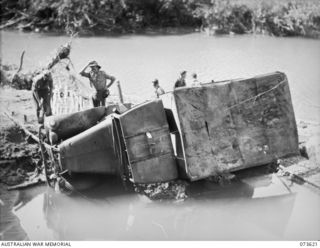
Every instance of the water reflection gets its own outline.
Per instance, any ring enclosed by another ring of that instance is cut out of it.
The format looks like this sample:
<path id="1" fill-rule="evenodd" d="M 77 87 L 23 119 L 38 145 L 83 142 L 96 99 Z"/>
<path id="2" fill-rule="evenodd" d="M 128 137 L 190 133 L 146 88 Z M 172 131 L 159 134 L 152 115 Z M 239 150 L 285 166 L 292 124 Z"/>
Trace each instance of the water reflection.
<path id="1" fill-rule="evenodd" d="M 193 182 L 187 188 L 188 199 L 184 201 L 153 201 L 134 192 L 132 188 L 125 189 L 120 179 L 111 177 L 105 178 L 92 177 L 92 181 L 86 180 L 87 185 L 81 183 L 83 178 L 78 178 L 78 186 L 93 186 L 89 189 L 83 190 L 70 196 L 56 192 L 50 188 L 41 188 L 46 191 L 35 190 L 32 198 L 22 194 L 19 201 L 25 203 L 13 213 L 18 217 L 23 231 L 30 240 L 311 240 L 319 238 L 320 230 L 320 200 L 319 196 L 298 185 L 289 188 L 286 181 L 274 174 L 272 168 L 267 166 L 238 172 L 235 179 L 218 184 L 208 180 Z"/>
<path id="2" fill-rule="evenodd" d="M 189 199 L 183 202 L 166 201 L 162 202 L 153 202 L 130 191 L 125 191 L 121 184 L 101 183 L 96 190 L 72 197 L 56 193 L 50 189 L 44 194 L 43 203 L 43 212 L 47 227 L 53 231 L 53 238 L 60 240 L 257 240 L 282 239 L 285 230 L 294 205 L 296 195 L 289 192 L 283 187 L 277 190 L 282 194 L 274 196 L 259 197 L 255 192 L 256 188 L 274 185 L 274 178 L 271 174 L 264 177 L 265 184 L 256 186 L 253 181 L 247 182 L 238 180 L 223 186 L 207 181 L 193 183 L 188 189 Z M 119 193 L 110 196 L 110 189 Z"/>

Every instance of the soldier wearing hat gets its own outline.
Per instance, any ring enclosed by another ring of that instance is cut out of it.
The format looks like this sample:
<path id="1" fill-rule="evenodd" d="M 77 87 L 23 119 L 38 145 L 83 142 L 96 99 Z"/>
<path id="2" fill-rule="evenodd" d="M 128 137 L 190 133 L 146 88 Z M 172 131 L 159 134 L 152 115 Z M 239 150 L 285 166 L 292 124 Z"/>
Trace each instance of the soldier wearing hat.
<path id="1" fill-rule="evenodd" d="M 102 67 L 95 61 L 91 61 L 80 73 L 81 76 L 89 78 L 90 82 L 90 86 L 95 88 L 96 92 L 93 96 L 92 99 L 94 107 L 103 106 L 105 106 L 105 100 L 108 96 L 110 94 L 109 87 L 114 83 L 115 79 L 116 78 L 108 74 L 104 71 L 99 69 Z M 89 66 L 92 70 L 90 72 L 86 72 L 86 71 Z M 107 84 L 107 80 L 111 80 L 109 84 Z"/>
<path id="2" fill-rule="evenodd" d="M 51 102 L 52 95 L 53 89 L 53 81 L 51 72 L 48 70 L 43 70 L 37 75 L 32 79 L 32 93 L 34 102 L 36 106 L 36 113 L 38 120 L 38 122 L 42 124 L 44 115 L 48 116 L 52 115 Z"/>
<path id="3" fill-rule="evenodd" d="M 187 71 L 183 71 L 180 74 L 180 76 L 177 80 L 174 85 L 174 89 L 179 88 L 177 87 L 182 87 L 186 86 L 186 81 L 185 81 L 186 79 Z"/>
<path id="4" fill-rule="evenodd" d="M 158 98 L 160 97 L 158 96 L 165 94 L 165 92 L 163 88 L 161 87 L 160 87 L 158 79 L 156 79 L 152 81 L 153 85 L 155 89 L 155 93 L 157 97 Z"/>

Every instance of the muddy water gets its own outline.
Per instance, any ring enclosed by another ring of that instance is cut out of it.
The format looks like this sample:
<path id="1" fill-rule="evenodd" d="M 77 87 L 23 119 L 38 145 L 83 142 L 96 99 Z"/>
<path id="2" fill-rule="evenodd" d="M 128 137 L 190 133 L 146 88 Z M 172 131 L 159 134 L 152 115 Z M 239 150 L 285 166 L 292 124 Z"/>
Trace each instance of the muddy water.
<path id="1" fill-rule="evenodd" d="M 320 40 L 293 38 L 278 38 L 263 36 L 233 36 L 212 37 L 201 34 L 187 34 L 189 35 L 155 36 L 140 36 L 134 35 L 108 38 L 104 37 L 76 38 L 73 43 L 71 57 L 78 72 L 91 60 L 96 60 L 102 65 L 103 69 L 117 77 L 121 82 L 124 93 L 135 96 L 140 99 L 144 99 L 153 95 L 153 89 L 150 82 L 157 77 L 165 90 L 171 90 L 180 70 L 186 70 L 191 73 L 196 72 L 200 81 L 206 81 L 248 77 L 275 71 L 284 71 L 288 77 L 294 105 L 297 118 L 320 121 L 320 100 L 319 96 L 320 90 Z M 35 67 L 44 62 L 50 57 L 50 52 L 54 51 L 58 45 L 68 41 L 67 37 L 11 32 L 1 32 L 1 57 L 3 62 L 18 63 L 22 50 L 26 50 L 25 61 L 25 68 Z M 111 90 L 116 92 L 116 87 Z"/>
<path id="2" fill-rule="evenodd" d="M 210 182 L 197 182 L 188 188 L 189 198 L 183 202 L 177 201 L 152 202 L 143 196 L 124 191 L 120 184 L 112 183 L 104 183 L 97 185 L 93 191 L 71 196 L 56 193 L 50 188 L 44 189 L 22 207 L 13 212 L 19 219 L 22 228 L 30 240 L 304 240 L 319 239 L 320 235 L 319 211 L 320 203 L 320 197 L 300 186 L 291 188 L 280 178 L 273 174 L 264 174 L 257 176 L 247 176 L 238 181 L 220 186 Z"/>

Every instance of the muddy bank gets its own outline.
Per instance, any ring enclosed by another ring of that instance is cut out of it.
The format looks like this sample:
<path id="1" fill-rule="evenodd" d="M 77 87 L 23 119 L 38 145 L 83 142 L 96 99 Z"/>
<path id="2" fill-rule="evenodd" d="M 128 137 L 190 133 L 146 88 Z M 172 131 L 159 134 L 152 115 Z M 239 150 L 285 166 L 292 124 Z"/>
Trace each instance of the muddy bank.
<path id="1" fill-rule="evenodd" d="M 24 182 L 41 164 L 38 144 L 30 137 L 18 126 L 10 120 L 6 114 L 24 124 L 27 129 L 33 134 L 37 135 L 38 126 L 34 110 L 32 99 L 31 92 L 27 90 L 18 90 L 8 87 L 1 87 L 0 92 L 0 145 L 0 165 L 1 169 L 0 174 L 0 181 L 9 186 L 15 185 Z"/>
<path id="2" fill-rule="evenodd" d="M 25 135 L 23 130 L 22 130 L 17 126 L 13 125 L 9 127 L 4 129 L 0 133 L 1 144 L 0 153 L 0 165 L 1 169 L 0 176 L 0 181 L 8 185 L 14 185 L 24 182 L 28 176 L 28 173 L 31 173 L 35 171 L 37 167 L 41 167 L 40 156 L 38 150 L 38 144 L 36 143 Z"/>

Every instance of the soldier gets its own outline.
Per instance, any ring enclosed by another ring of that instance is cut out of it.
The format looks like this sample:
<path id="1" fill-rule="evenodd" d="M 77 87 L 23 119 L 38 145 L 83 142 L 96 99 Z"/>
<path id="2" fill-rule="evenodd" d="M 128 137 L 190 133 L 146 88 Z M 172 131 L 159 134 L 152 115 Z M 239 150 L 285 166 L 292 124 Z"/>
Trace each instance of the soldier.
<path id="1" fill-rule="evenodd" d="M 194 72 L 192 75 L 192 86 L 197 86 L 201 85 L 201 84 L 198 79 L 197 76 L 196 72 L 195 74 Z"/>
<path id="2" fill-rule="evenodd" d="M 81 76 L 89 78 L 90 82 L 90 86 L 95 88 L 96 92 L 92 98 L 94 108 L 95 107 L 101 106 L 105 106 L 105 101 L 107 97 L 108 97 L 110 93 L 109 88 L 115 81 L 115 77 L 109 75 L 104 71 L 100 70 L 101 66 L 95 61 L 91 61 L 80 73 Z M 86 71 L 89 66 L 92 70 L 90 72 L 86 72 Z M 111 80 L 109 84 L 107 84 L 107 80 Z"/>
<path id="3" fill-rule="evenodd" d="M 160 97 L 158 96 L 165 94 L 165 92 L 162 87 L 160 87 L 158 79 L 156 79 L 152 81 L 153 85 L 155 89 L 155 93 L 158 99 Z"/>
<path id="4" fill-rule="evenodd" d="M 51 102 L 53 87 L 53 81 L 51 72 L 48 70 L 43 70 L 40 74 L 36 75 L 32 80 L 33 81 L 32 86 L 32 91 L 33 97 L 36 107 L 36 112 L 38 120 L 38 123 L 42 124 L 43 122 L 44 115 L 48 116 L 52 115 Z"/>
<path id="5" fill-rule="evenodd" d="M 186 81 L 185 81 L 187 73 L 186 71 L 182 71 L 180 74 L 180 76 L 176 82 L 175 81 L 174 89 L 179 88 L 177 87 L 182 87 L 186 86 Z"/>

